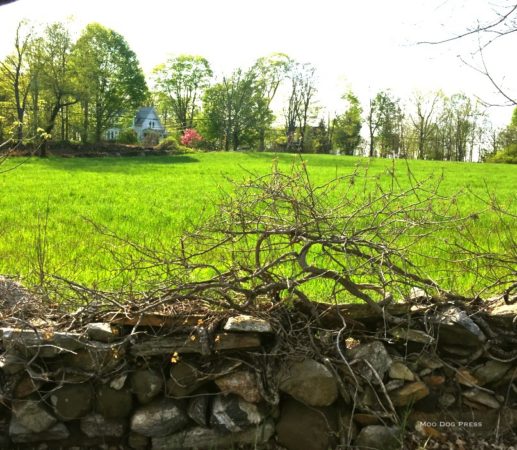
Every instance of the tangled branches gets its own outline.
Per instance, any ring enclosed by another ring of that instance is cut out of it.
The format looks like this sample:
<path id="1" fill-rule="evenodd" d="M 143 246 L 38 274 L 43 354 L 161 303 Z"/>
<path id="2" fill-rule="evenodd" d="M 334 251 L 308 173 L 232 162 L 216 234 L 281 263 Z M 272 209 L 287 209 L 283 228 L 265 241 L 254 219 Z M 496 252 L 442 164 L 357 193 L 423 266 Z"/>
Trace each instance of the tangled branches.
<path id="1" fill-rule="evenodd" d="M 452 295 L 440 287 L 440 283 L 426 273 L 422 244 L 432 235 L 450 234 L 470 218 L 459 215 L 454 201 L 439 194 L 440 180 L 415 180 L 410 171 L 406 178 L 400 180 L 393 168 L 380 176 L 372 176 L 363 168 L 320 185 L 314 185 L 303 162 L 284 173 L 274 166 L 270 175 L 252 176 L 225 196 L 211 220 L 181 237 L 174 248 L 158 250 L 140 245 L 120 237 L 97 225 L 98 230 L 116 240 L 115 253 L 124 271 L 140 274 L 139 282 L 145 282 L 147 288 L 139 307 L 141 312 L 183 301 L 197 301 L 241 310 L 254 306 L 264 298 L 275 301 L 363 301 L 378 313 L 389 301 L 406 298 L 412 288 L 418 287 L 435 297 L 445 298 Z"/>

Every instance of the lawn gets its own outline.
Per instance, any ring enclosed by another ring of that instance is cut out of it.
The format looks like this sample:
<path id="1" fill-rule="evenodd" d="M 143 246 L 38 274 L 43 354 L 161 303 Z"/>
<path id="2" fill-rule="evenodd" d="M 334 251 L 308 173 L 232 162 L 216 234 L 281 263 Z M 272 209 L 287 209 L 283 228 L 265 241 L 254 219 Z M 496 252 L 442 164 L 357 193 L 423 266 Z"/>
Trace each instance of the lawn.
<path id="1" fill-rule="evenodd" d="M 21 276 L 35 282 L 40 268 L 85 283 L 95 283 L 102 286 L 117 285 L 117 264 L 112 258 L 105 238 L 98 233 L 92 223 L 103 225 L 117 233 L 147 245 L 164 245 L 193 222 L 209 217 L 223 190 L 232 191 L 231 179 L 239 181 L 251 173 L 264 174 L 271 170 L 273 160 L 277 159 L 280 168 L 287 170 L 300 159 L 296 155 L 257 153 L 202 153 L 181 156 L 118 158 L 65 158 L 31 159 L 14 170 L 0 173 L 0 273 Z M 517 167 L 508 165 L 410 161 L 409 166 L 417 179 L 445 176 L 440 191 L 447 196 L 460 191 L 469 191 L 458 198 L 460 210 L 467 212 L 483 210 L 487 207 L 476 196 L 487 197 L 487 189 L 494 193 L 502 204 L 516 212 L 515 191 L 517 184 Z M 385 160 L 319 155 L 305 155 L 308 171 L 316 184 L 351 172 L 358 166 L 369 166 L 369 174 L 377 174 L 381 182 L 390 180 L 388 172 L 394 162 Z M 479 236 L 493 232 L 496 219 L 495 213 L 484 212 L 476 223 Z M 396 161 L 395 166 L 405 184 L 406 162 Z M 0 172 L 19 163 L 20 159 L 12 159 L 0 167 Z M 466 291 L 469 280 L 454 281 Z"/>

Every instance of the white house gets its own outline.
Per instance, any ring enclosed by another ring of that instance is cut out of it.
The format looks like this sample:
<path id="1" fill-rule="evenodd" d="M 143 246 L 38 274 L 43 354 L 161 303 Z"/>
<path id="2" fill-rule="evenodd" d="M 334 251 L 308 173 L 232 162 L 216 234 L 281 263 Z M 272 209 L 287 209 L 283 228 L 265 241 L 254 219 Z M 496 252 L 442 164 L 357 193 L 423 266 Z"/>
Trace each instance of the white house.
<path id="1" fill-rule="evenodd" d="M 151 133 L 156 134 L 160 137 L 166 136 L 166 131 L 161 122 L 154 108 L 152 107 L 142 107 L 137 112 L 133 120 L 132 128 L 136 133 L 139 141 L 142 141 L 147 134 Z M 117 140 L 121 129 L 117 127 L 110 127 L 105 134 L 107 140 L 112 141 Z"/>
<path id="2" fill-rule="evenodd" d="M 162 137 L 166 134 L 165 129 L 162 124 L 154 108 L 152 107 L 141 107 L 137 112 L 135 117 L 133 121 L 133 128 L 137 134 L 139 140 L 141 140 L 145 137 L 147 133 L 155 133 Z"/>

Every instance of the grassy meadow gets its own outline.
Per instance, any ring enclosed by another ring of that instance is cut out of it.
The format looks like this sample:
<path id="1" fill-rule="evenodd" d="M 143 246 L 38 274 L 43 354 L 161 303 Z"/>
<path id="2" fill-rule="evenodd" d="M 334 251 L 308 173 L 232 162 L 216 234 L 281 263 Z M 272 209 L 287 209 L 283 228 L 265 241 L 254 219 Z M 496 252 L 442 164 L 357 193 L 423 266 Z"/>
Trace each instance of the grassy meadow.
<path id="1" fill-rule="evenodd" d="M 117 262 L 112 259 L 106 239 L 95 230 L 92 222 L 109 228 L 118 234 L 147 245 L 165 245 L 191 223 L 209 217 L 223 190 L 232 190 L 230 179 L 238 181 L 253 174 L 267 174 L 271 169 L 273 160 L 277 159 L 280 168 L 288 170 L 300 158 L 294 155 L 258 153 L 198 153 L 180 156 L 125 158 L 66 158 L 31 159 L 13 170 L 5 171 L 20 163 L 21 159 L 10 159 L 0 167 L 0 216 L 0 273 L 19 276 L 37 283 L 39 268 L 84 283 L 115 287 L 121 281 L 117 276 Z M 445 196 L 465 191 L 458 199 L 458 207 L 466 213 L 486 210 L 486 206 L 477 196 L 487 198 L 487 189 L 495 194 L 501 204 L 516 213 L 515 190 L 517 183 L 517 167 L 508 165 L 415 161 L 409 161 L 409 166 L 416 179 L 445 176 L 440 189 Z M 316 184 L 350 173 L 358 166 L 368 166 L 369 175 L 378 174 L 380 183 L 391 180 L 388 173 L 394 162 L 386 160 L 322 155 L 304 155 L 310 175 Z M 480 237 L 493 233 L 497 218 L 493 212 L 485 211 L 478 217 L 476 231 Z M 451 272 L 436 270 L 435 277 L 466 292 L 471 281 Z M 395 161 L 395 166 L 403 181 L 407 169 L 405 161 Z"/>

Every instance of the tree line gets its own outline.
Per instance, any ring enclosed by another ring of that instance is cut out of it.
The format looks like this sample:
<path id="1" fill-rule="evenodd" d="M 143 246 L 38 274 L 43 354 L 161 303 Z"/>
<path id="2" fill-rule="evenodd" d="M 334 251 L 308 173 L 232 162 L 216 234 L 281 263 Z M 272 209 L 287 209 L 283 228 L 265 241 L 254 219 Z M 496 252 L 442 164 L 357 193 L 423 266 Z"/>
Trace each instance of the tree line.
<path id="1" fill-rule="evenodd" d="M 250 68 L 240 68 L 219 77 L 215 77 L 208 60 L 200 56 L 186 55 L 171 57 L 155 68 L 147 81 L 134 53 L 123 36 L 97 23 L 88 24 L 75 41 L 66 24 L 57 22 L 38 29 L 23 21 L 17 28 L 12 52 L 0 62 L 0 140 L 13 137 L 18 143 L 41 133 L 55 141 L 97 143 L 105 139 L 107 130 L 112 127 L 130 130 L 136 109 L 141 106 L 155 106 L 171 136 L 178 139 L 188 130 L 194 129 L 203 137 L 195 144 L 206 149 L 334 153 L 399 158 L 469 161 L 501 154 L 514 147 L 516 135 L 511 125 L 504 131 L 494 130 L 481 103 L 461 93 L 448 96 L 441 92 L 417 94 L 404 101 L 387 90 L 378 91 L 364 106 L 351 90 L 341 96 L 343 113 L 329 114 L 317 101 L 317 70 L 312 64 L 295 61 L 286 54 L 277 53 L 258 59 Z M 120 137 L 127 140 L 128 133 L 121 132 Z M 273 104 L 280 104 L 274 114 Z"/>

